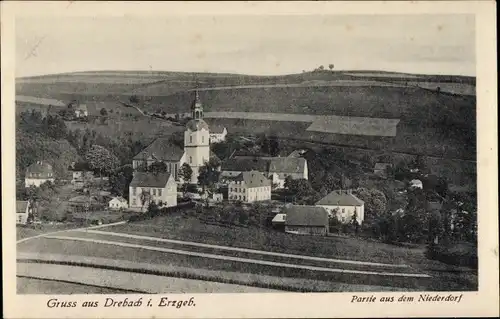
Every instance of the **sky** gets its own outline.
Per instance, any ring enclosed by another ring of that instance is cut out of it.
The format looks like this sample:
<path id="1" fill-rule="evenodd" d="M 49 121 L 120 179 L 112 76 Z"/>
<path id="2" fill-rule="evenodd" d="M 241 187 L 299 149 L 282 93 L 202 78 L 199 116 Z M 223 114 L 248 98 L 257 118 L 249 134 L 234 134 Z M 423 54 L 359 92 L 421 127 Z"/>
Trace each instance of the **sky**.
<path id="1" fill-rule="evenodd" d="M 232 73 L 263 75 L 291 74 L 313 69 L 321 65 L 328 66 L 331 62 L 337 70 L 376 70 L 412 73 L 462 75 L 475 76 L 475 24 L 474 15 L 379 15 L 239 16 L 185 16 L 163 17 L 49 17 L 17 17 L 15 21 L 16 37 L 16 77 L 80 71 L 105 70 L 141 70 Z"/>

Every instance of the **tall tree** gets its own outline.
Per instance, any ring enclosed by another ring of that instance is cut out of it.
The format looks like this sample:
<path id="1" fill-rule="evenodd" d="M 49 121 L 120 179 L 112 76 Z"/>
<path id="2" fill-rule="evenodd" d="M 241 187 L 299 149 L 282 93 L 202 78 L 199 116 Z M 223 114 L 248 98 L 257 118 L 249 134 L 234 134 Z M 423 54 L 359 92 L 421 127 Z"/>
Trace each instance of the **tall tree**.
<path id="1" fill-rule="evenodd" d="M 334 66 L 334 64 L 329 64 L 329 69 L 332 70 L 333 70 Z"/>
<path id="2" fill-rule="evenodd" d="M 150 165 L 146 170 L 155 174 L 162 173 L 164 173 L 168 171 L 167 165 L 163 162 L 156 161 Z"/>
<path id="3" fill-rule="evenodd" d="M 102 116 L 107 116 L 108 114 L 107 110 L 105 108 L 101 108 L 100 113 Z"/>
<path id="4" fill-rule="evenodd" d="M 352 192 L 360 199 L 364 201 L 365 216 L 365 220 L 369 221 L 375 221 L 384 214 L 387 208 L 387 200 L 385 194 L 381 191 L 377 189 L 359 188 Z"/>
<path id="5" fill-rule="evenodd" d="M 202 186 L 204 195 L 206 193 L 211 194 L 214 192 L 216 183 L 219 181 L 219 177 L 220 173 L 218 169 L 221 164 L 214 158 L 210 158 L 208 162 L 207 162 L 200 168 L 199 173 L 198 180 L 198 184 Z M 208 204 L 208 195 L 207 197 L 207 206 Z"/>
<path id="6" fill-rule="evenodd" d="M 91 169 L 95 171 L 98 171 L 101 177 L 103 173 L 106 174 L 110 174 L 117 166 L 119 162 L 118 158 L 108 150 L 100 145 L 93 145 L 88 151 L 85 156 L 85 158 Z"/>
<path id="7" fill-rule="evenodd" d="M 181 167 L 179 171 L 179 175 L 181 178 L 183 182 L 182 192 L 185 194 L 187 190 L 187 186 L 190 182 L 192 177 L 193 171 L 189 164 L 188 163 L 184 163 Z"/>

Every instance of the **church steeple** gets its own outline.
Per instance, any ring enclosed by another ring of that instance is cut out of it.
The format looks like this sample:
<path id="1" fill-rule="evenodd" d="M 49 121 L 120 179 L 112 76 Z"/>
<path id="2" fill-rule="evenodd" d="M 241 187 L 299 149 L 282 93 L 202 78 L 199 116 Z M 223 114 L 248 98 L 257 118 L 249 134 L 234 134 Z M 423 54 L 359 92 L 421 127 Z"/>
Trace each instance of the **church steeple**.
<path id="1" fill-rule="evenodd" d="M 191 114 L 193 119 L 202 119 L 203 117 L 203 106 L 200 100 L 198 90 L 195 90 L 195 97 L 192 104 L 191 109 Z"/>

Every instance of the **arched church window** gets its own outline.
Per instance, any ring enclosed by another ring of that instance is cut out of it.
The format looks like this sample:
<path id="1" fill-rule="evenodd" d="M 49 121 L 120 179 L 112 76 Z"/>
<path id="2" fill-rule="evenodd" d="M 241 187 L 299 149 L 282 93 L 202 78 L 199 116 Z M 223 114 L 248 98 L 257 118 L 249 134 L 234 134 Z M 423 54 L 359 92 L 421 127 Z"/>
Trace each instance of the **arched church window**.
<path id="1" fill-rule="evenodd" d="M 190 143 L 193 143 L 193 138 L 194 137 L 190 136 Z"/>

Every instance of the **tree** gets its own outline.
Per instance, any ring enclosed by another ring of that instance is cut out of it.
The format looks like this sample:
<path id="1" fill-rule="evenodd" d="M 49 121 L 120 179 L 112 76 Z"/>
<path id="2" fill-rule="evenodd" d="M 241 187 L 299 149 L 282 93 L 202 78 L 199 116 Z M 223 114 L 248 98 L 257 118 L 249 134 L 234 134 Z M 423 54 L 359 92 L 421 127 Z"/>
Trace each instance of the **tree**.
<path id="1" fill-rule="evenodd" d="M 138 97 L 136 96 L 138 95 L 131 95 L 129 99 L 130 102 L 133 103 L 138 103 L 139 101 Z"/>
<path id="2" fill-rule="evenodd" d="M 105 108 L 101 108 L 100 113 L 102 116 L 107 116 L 108 114 L 107 110 Z"/>
<path id="3" fill-rule="evenodd" d="M 119 162 L 118 158 L 107 149 L 99 145 L 94 145 L 86 152 L 85 158 L 91 169 L 95 171 L 98 171 L 101 177 L 103 173 L 108 174 L 112 172 L 116 167 Z"/>
<path id="4" fill-rule="evenodd" d="M 219 177 L 220 173 L 218 170 L 220 163 L 214 158 L 210 158 L 209 161 L 204 164 L 199 170 L 198 180 L 198 184 L 202 186 L 204 195 L 206 193 L 211 194 L 214 192 L 215 184 L 219 181 Z M 206 203 L 208 207 L 208 200 L 209 196 L 207 196 Z"/>
<path id="5" fill-rule="evenodd" d="M 192 177 L 193 171 L 189 164 L 185 163 L 181 166 L 181 167 L 179 171 L 179 175 L 183 182 L 183 188 L 182 188 L 184 195 L 186 192 L 187 186 L 190 182 Z"/>
<path id="6" fill-rule="evenodd" d="M 319 68 L 319 70 L 323 71 L 324 70 L 324 66 L 322 65 L 320 65 Z"/>
<path id="7" fill-rule="evenodd" d="M 111 192 L 119 196 L 124 196 L 128 198 L 129 186 L 133 178 L 133 170 L 132 166 L 128 164 L 121 167 L 115 170 L 111 175 L 109 179 L 109 183 L 111 188 Z"/>
<path id="8" fill-rule="evenodd" d="M 385 194 L 381 191 L 377 189 L 359 188 L 353 192 L 360 200 L 364 201 L 365 219 L 370 222 L 377 221 L 379 217 L 385 213 L 387 208 L 387 200 Z"/>
<path id="9" fill-rule="evenodd" d="M 140 196 L 140 200 L 142 205 L 142 210 L 143 210 L 145 205 L 150 203 L 151 199 L 151 195 L 150 195 L 149 191 L 145 191 L 144 188 L 141 192 Z"/>
<path id="10" fill-rule="evenodd" d="M 332 70 L 333 70 L 334 66 L 334 64 L 329 64 L 329 69 Z"/>

